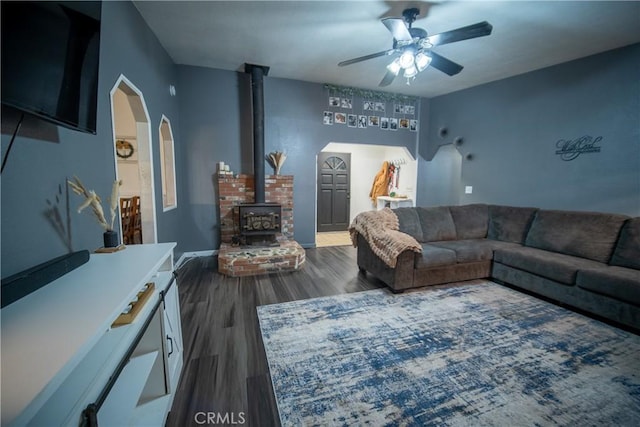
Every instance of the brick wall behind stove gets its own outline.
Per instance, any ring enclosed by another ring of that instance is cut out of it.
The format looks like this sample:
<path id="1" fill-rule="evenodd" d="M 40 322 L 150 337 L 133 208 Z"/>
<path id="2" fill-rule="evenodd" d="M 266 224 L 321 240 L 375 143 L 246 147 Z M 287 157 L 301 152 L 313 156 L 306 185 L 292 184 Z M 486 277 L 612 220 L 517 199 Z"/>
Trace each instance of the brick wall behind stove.
<path id="1" fill-rule="evenodd" d="M 254 186 L 254 179 L 252 175 L 241 174 L 236 177 L 231 175 L 218 175 L 218 182 L 221 237 L 221 243 L 232 243 L 232 236 L 239 234 L 239 219 L 237 206 L 243 203 L 254 203 L 255 199 Z M 292 240 L 294 235 L 293 218 L 293 175 L 267 175 L 265 181 L 265 203 L 277 203 L 282 206 L 281 225 L 282 235 Z"/>

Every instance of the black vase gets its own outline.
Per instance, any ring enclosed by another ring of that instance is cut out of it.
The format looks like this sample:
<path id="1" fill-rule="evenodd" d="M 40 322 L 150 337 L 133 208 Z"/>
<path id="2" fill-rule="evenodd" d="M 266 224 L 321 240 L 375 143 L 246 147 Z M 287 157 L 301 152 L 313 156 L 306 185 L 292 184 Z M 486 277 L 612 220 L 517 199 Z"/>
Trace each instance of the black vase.
<path id="1" fill-rule="evenodd" d="M 107 248 L 117 247 L 119 243 L 118 234 L 117 232 L 110 230 L 112 231 L 106 231 L 103 235 L 104 247 Z"/>

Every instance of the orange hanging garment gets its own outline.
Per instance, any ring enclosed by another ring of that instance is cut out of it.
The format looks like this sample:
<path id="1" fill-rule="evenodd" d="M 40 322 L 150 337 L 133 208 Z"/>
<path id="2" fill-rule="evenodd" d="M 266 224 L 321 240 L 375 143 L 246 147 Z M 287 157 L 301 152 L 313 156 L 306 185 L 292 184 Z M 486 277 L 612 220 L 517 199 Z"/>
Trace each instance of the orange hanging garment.
<path id="1" fill-rule="evenodd" d="M 369 196 L 374 204 L 377 202 L 377 197 L 382 196 L 388 195 L 389 171 L 389 163 L 386 161 L 384 161 L 381 170 L 377 173 L 374 179 L 373 184 Z"/>

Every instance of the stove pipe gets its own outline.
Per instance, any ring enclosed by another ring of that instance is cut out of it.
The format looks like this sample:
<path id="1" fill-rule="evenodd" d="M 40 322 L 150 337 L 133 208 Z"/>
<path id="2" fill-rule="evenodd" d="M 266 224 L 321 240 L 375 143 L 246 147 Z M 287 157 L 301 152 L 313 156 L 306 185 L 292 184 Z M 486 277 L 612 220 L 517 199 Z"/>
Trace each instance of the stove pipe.
<path id="1" fill-rule="evenodd" d="M 250 74 L 251 84 L 253 123 L 253 143 L 255 199 L 255 203 L 265 203 L 265 171 L 264 126 L 264 102 L 263 77 L 268 74 L 269 67 L 251 64 L 245 64 L 245 72 Z"/>

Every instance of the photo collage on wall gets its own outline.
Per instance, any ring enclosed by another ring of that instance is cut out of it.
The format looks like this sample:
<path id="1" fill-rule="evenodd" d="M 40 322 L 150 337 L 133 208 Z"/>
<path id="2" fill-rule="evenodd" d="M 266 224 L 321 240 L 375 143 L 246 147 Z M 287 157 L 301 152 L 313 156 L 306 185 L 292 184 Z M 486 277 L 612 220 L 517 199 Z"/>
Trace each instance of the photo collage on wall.
<path id="1" fill-rule="evenodd" d="M 328 106 L 333 110 L 326 110 L 323 114 L 323 123 L 326 125 L 346 125 L 347 127 L 363 129 L 368 128 L 377 128 L 383 130 L 397 131 L 398 129 L 416 132 L 418 129 L 418 121 L 415 117 L 415 105 L 407 101 L 401 101 L 395 100 L 389 101 L 390 108 L 387 108 L 387 102 L 379 100 L 372 100 L 364 98 L 361 105 L 358 105 L 354 108 L 353 96 L 334 96 L 330 95 L 328 101 Z"/>

